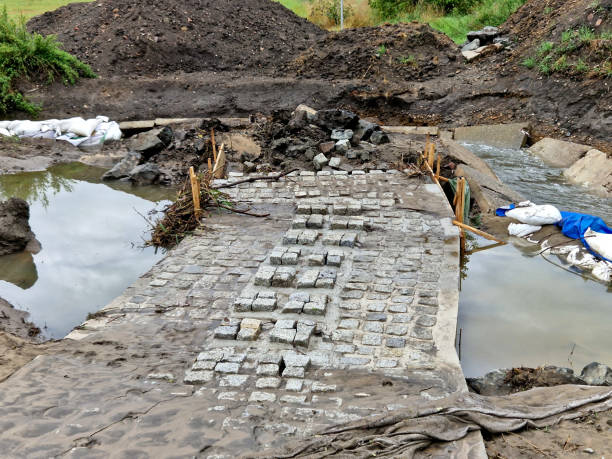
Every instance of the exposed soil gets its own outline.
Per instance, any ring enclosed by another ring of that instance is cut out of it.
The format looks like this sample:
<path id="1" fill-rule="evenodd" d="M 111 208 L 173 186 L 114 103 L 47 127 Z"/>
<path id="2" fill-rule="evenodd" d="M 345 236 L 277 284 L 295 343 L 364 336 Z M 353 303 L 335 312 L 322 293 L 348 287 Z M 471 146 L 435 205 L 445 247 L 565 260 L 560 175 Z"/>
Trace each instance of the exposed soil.
<path id="1" fill-rule="evenodd" d="M 543 457 L 562 458 L 586 457 L 590 456 L 600 458 L 609 457 L 612 452 L 612 411 L 605 411 L 571 421 L 563 421 L 557 425 L 547 429 L 526 429 L 517 433 L 490 435 L 484 434 L 486 450 L 489 457 L 493 459 L 539 459 Z"/>
<path id="2" fill-rule="evenodd" d="M 257 72 L 271 72 L 303 50 L 325 33 L 315 25 L 295 15 L 278 3 L 265 0 L 243 0 L 239 2 L 228 0 L 166 0 L 162 1 L 144 0 L 136 2 L 129 0 L 99 0 L 92 3 L 72 4 L 34 18 L 28 24 L 29 29 L 45 34 L 56 34 L 66 50 L 91 65 L 96 72 L 104 76 L 120 74 L 136 77 L 178 72 L 246 70 Z"/>
<path id="3" fill-rule="evenodd" d="M 456 45 L 447 36 L 433 30 L 429 25 L 416 23 L 388 24 L 378 27 L 370 27 L 351 29 L 325 36 L 294 60 L 289 66 L 297 75 L 318 78 L 367 80 L 382 83 L 394 82 L 401 83 L 408 80 L 419 81 L 453 73 L 464 66 L 463 61 L 458 54 Z"/>
<path id="4" fill-rule="evenodd" d="M 27 320 L 28 313 L 16 309 L 0 297 L 0 381 L 2 381 L 15 371 L 30 361 L 36 356 L 45 352 L 48 345 L 39 344 L 38 337 L 41 330 Z"/>

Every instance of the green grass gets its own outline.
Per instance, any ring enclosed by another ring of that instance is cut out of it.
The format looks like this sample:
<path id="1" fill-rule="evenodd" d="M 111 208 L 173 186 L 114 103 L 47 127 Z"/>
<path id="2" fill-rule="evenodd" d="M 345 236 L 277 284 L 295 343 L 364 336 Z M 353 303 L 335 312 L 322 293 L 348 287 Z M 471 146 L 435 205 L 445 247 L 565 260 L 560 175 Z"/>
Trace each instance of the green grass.
<path id="1" fill-rule="evenodd" d="M 589 27 L 583 26 L 577 29 L 569 29 L 562 32 L 558 43 L 551 41 L 543 41 L 535 50 L 533 55 L 523 60 L 522 64 L 529 69 L 535 68 L 540 74 L 549 75 L 555 73 L 560 73 L 575 77 L 583 77 L 587 75 L 594 77 L 598 75 L 610 78 L 612 74 L 612 69 L 609 56 L 612 55 L 612 41 L 610 32 L 597 33 Z"/>
<path id="2" fill-rule="evenodd" d="M 292 11 L 297 15 L 306 19 L 308 15 L 308 2 L 303 0 L 276 0 L 284 6 Z"/>
<path id="3" fill-rule="evenodd" d="M 383 22 L 389 22 L 394 23 L 416 21 L 429 24 L 435 29 L 447 35 L 458 44 L 466 40 L 467 33 L 471 30 L 477 30 L 487 25 L 494 26 L 500 25 L 527 0 L 481 0 L 466 14 L 460 14 L 453 12 L 445 14 L 425 3 L 418 3 L 407 11 L 389 19 L 376 19 L 376 14 L 372 14 L 371 23 L 362 25 L 378 25 Z M 275 0 L 302 17 L 308 17 L 309 7 L 312 0 Z"/>
<path id="4" fill-rule="evenodd" d="M 0 0 L 0 10 L 5 6 L 7 10 L 8 16 L 15 19 L 22 15 L 27 19 L 32 17 L 68 4 L 78 2 L 86 2 L 91 0 Z"/>
<path id="5" fill-rule="evenodd" d="M 74 84 L 81 77 L 95 77 L 93 71 L 85 64 L 61 49 L 59 44 L 53 36 L 44 37 L 39 34 L 32 34 L 27 31 L 23 19 L 17 20 L 10 18 L 5 8 L 0 14 L 0 115 L 15 110 L 24 111 L 32 115 L 36 114 L 39 108 L 28 101 L 16 88 L 17 84 L 23 80 L 34 80 L 49 83 L 59 78 L 65 84 Z"/>
<path id="6" fill-rule="evenodd" d="M 416 20 L 416 21 L 429 23 L 433 28 L 448 35 L 451 39 L 457 43 L 461 43 L 466 40 L 467 34 L 470 30 L 477 30 L 485 26 L 499 26 L 515 11 L 526 1 L 524 0 L 485 0 L 475 5 L 468 14 L 460 14 L 452 13 L 444 16 L 432 17 L 418 7 L 410 13 L 398 17 L 396 22 Z"/>

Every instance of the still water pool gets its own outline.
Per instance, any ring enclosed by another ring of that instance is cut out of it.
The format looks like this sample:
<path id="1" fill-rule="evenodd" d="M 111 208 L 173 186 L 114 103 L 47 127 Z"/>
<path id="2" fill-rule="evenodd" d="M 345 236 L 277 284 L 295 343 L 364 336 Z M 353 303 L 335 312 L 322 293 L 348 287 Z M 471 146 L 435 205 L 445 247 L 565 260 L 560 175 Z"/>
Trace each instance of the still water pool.
<path id="1" fill-rule="evenodd" d="M 585 279 L 553 265 L 538 255 L 539 246 L 516 240 L 511 244 L 472 253 L 463 269 L 466 276 L 462 281 L 459 310 L 458 327 L 461 332 L 461 362 L 466 377 L 479 376 L 493 369 L 525 365 L 534 367 L 546 364 L 569 367 L 579 372 L 583 366 L 593 361 L 612 365 L 612 286 Z M 552 204 L 563 210 L 595 214 L 612 224 L 612 204 L 610 200 L 590 194 L 582 187 L 569 184 L 563 179 L 562 170 L 548 167 L 539 159 L 522 150 L 500 149 L 484 145 L 465 145 L 489 163 L 503 181 L 537 204 Z M 475 248 L 490 245 L 489 241 L 477 237 L 472 242 Z M 554 256 L 547 255 L 556 262 L 561 263 Z"/>
<path id="2" fill-rule="evenodd" d="M 0 296 L 18 308 L 29 312 L 31 321 L 41 328 L 46 337 L 61 338 L 85 319 L 89 312 L 95 312 L 108 303 L 161 258 L 162 254 L 151 248 L 142 248 L 149 225 L 142 216 L 154 209 L 162 207 L 177 194 L 172 189 L 157 187 L 133 187 L 128 183 L 101 183 L 99 178 L 104 171 L 77 163 L 54 166 L 47 171 L 0 176 L 0 201 L 16 195 L 30 203 L 30 226 L 43 247 L 41 251 L 34 255 L 23 253 L 0 258 Z"/>

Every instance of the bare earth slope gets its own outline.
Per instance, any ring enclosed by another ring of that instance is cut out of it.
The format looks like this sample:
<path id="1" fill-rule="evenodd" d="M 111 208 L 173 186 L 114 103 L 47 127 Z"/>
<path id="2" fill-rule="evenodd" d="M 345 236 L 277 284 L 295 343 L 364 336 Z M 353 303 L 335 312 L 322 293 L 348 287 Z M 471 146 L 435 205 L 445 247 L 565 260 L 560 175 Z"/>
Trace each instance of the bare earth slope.
<path id="1" fill-rule="evenodd" d="M 244 2 L 198 0 L 149 2 L 131 2 L 127 0 L 99 0 L 95 3 L 70 5 L 31 20 L 28 28 L 44 33 L 57 33 L 67 49 L 94 66 L 102 78 L 82 81 L 73 89 L 58 84 L 29 93 L 32 100 L 45 106 L 41 117 L 90 116 L 102 113 L 119 120 L 180 116 L 243 116 L 256 112 L 268 114 L 275 110 L 292 108 L 303 102 L 322 109 L 339 103 L 384 123 L 435 124 L 446 126 L 524 121 L 531 122 L 536 137 L 547 135 L 590 144 L 610 153 L 612 149 L 612 79 L 600 70 L 612 60 L 606 58 L 610 40 L 585 41 L 573 51 L 570 60 L 584 57 L 589 66 L 600 61 L 599 72 L 557 72 L 547 76 L 520 63 L 534 54 L 543 41 L 559 41 L 562 32 L 591 26 L 596 34 L 610 30 L 611 0 L 601 0 L 596 5 L 590 0 L 530 0 L 503 25 L 514 47 L 466 64 L 458 48 L 446 37 L 421 24 L 388 25 L 327 34 L 271 0 L 248 0 Z"/>
<path id="2" fill-rule="evenodd" d="M 326 33 L 315 25 L 297 16 L 276 2 L 265 0 L 155 0 L 99 0 L 91 3 L 72 4 L 34 18 L 28 24 L 29 28 L 43 34 L 56 34 L 67 50 L 92 66 L 97 73 L 106 76 L 118 74 L 134 76 L 150 76 L 169 72 L 222 71 L 233 70 L 268 71 L 289 60 Z"/>

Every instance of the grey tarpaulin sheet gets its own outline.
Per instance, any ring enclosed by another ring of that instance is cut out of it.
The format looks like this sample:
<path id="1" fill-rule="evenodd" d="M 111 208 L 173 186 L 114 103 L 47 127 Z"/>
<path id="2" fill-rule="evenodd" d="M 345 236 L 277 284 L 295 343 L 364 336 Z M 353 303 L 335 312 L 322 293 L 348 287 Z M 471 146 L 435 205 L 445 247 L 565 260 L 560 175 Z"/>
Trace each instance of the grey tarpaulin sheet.
<path id="1" fill-rule="evenodd" d="M 471 432 L 479 430 L 497 433 L 516 431 L 524 427 L 536 427 L 541 428 L 554 425 L 563 420 L 578 418 L 594 412 L 612 409 L 612 388 L 569 385 L 552 387 L 544 387 L 505 396 L 483 396 L 472 393 L 460 393 L 435 401 L 416 401 L 413 407 L 384 416 L 365 418 L 359 421 L 332 427 L 312 437 L 292 442 L 281 451 L 265 451 L 259 455 L 250 457 L 303 458 L 342 457 L 395 457 L 410 458 L 418 456 L 418 452 L 438 442 L 450 442 L 463 439 Z M 464 450 L 458 450 L 448 458 L 467 457 Z"/>

